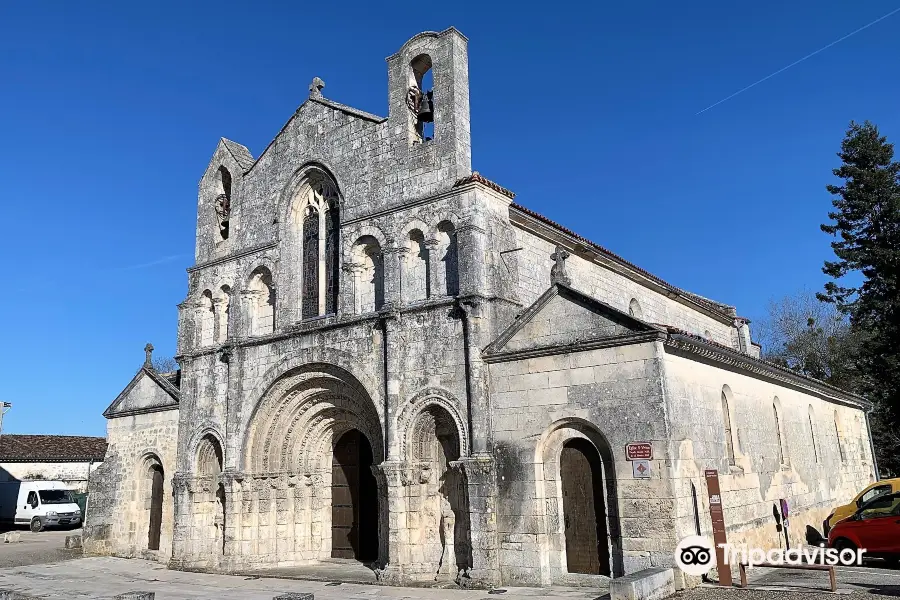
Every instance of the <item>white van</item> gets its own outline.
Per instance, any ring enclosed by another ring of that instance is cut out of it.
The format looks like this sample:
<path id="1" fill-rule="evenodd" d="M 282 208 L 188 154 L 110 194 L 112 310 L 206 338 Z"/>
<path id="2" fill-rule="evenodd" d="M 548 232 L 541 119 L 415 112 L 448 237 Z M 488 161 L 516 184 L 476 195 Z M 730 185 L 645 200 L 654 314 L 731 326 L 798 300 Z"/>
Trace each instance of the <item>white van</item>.
<path id="1" fill-rule="evenodd" d="M 64 483 L 59 481 L 39 481 L 16 481 L 0 483 L 0 521 L 20 525 L 28 525 L 33 532 L 39 532 L 48 527 L 67 526 L 77 527 L 81 524 L 82 514 L 70 491 Z"/>

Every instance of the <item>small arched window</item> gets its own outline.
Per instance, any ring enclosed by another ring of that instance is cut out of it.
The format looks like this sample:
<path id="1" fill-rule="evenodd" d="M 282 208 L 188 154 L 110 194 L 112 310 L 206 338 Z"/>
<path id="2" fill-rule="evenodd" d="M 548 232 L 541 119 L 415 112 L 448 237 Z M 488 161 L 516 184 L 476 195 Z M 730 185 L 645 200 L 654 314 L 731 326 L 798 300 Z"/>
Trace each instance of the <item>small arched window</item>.
<path id="1" fill-rule="evenodd" d="M 200 316 L 200 347 L 208 346 L 214 343 L 214 307 L 212 294 L 210 290 L 205 290 L 201 295 L 199 304 Z"/>
<path id="2" fill-rule="evenodd" d="M 814 414 L 813 406 L 810 404 L 808 407 L 808 418 L 810 430 L 810 440 L 815 462 L 818 463 L 819 461 L 819 455 L 816 437 Z"/>
<path id="3" fill-rule="evenodd" d="M 778 397 L 774 397 L 773 409 L 775 424 L 775 428 L 777 447 L 777 452 L 779 464 L 783 466 L 787 464 L 787 454 L 782 426 L 782 415 L 780 414 L 781 404 Z"/>
<path id="4" fill-rule="evenodd" d="M 217 184 L 218 192 L 214 204 L 217 219 L 219 236 L 221 240 L 225 240 L 229 238 L 230 229 L 229 225 L 230 219 L 232 192 L 232 180 L 230 172 L 222 165 L 218 171 L 218 179 Z"/>
<path id="5" fill-rule="evenodd" d="M 732 426 L 731 410 L 731 406 L 732 395 L 729 387 L 726 385 L 722 387 L 721 396 L 721 402 L 723 417 L 724 434 L 726 446 L 726 456 L 729 465 L 736 465 L 734 437 Z"/>
<path id="6" fill-rule="evenodd" d="M 845 452 L 843 445 L 843 434 L 839 416 L 837 411 L 835 411 L 834 416 L 835 432 L 836 442 L 840 458 L 842 463 L 846 461 L 846 457 Z"/>
<path id="7" fill-rule="evenodd" d="M 354 291 L 356 312 L 362 314 L 376 311 L 381 309 L 384 303 L 384 263 L 380 243 L 373 236 L 362 236 L 353 246 Z"/>
<path id="8" fill-rule="evenodd" d="M 404 268 L 401 278 L 401 287 L 403 291 L 403 297 L 406 302 L 413 302 L 426 299 L 430 295 L 429 291 L 430 251 L 425 242 L 424 235 L 418 228 L 410 231 L 407 241 L 404 260 Z"/>
<path id="9" fill-rule="evenodd" d="M 250 329 L 252 335 L 265 335 L 274 332 L 274 325 L 276 298 L 275 289 L 273 285 L 271 273 L 264 267 L 259 267 L 251 276 L 248 286 L 248 300 L 251 325 Z"/>
<path id="10" fill-rule="evenodd" d="M 639 319 L 643 319 L 643 312 L 641 306 L 636 298 L 632 298 L 629 303 L 629 315 L 635 318 Z"/>

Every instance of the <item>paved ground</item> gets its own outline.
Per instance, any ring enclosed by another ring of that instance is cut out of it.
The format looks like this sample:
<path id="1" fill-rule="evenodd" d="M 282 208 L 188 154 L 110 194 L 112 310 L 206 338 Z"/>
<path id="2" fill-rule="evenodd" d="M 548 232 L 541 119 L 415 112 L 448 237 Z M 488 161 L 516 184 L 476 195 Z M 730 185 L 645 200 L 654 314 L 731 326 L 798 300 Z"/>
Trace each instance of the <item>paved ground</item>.
<path id="1" fill-rule="evenodd" d="M 130 591 L 154 591 L 158 600 L 270 600 L 277 594 L 287 592 L 310 592 L 319 600 L 446 600 L 493 600 L 499 598 L 514 600 L 596 600 L 600 595 L 589 590 L 563 589 L 508 588 L 502 595 L 476 590 L 452 590 L 428 588 L 408 588 L 354 584 L 333 585 L 323 581 L 304 581 L 190 573 L 169 570 L 159 564 L 137 559 L 130 560 L 100 557 L 93 557 L 50 564 L 0 569 L 0 589 L 6 589 L 50 599 L 106 599 Z"/>
<path id="2" fill-rule="evenodd" d="M 22 541 L 17 544 L 0 544 L 0 590 L 12 590 L 48 599 L 107 599 L 128 591 L 143 590 L 155 592 L 157 600 L 269 600 L 277 594 L 287 592 L 310 592 L 319 600 L 490 600 L 503 598 L 513 600 L 602 600 L 610 598 L 603 590 L 567 588 L 540 589 L 534 588 L 505 588 L 505 592 L 497 593 L 475 590 L 455 590 L 432 588 L 406 588 L 333 582 L 188 573 L 168 570 L 164 566 L 149 561 L 94 557 L 77 559 L 71 552 L 60 549 L 66 534 L 79 533 L 51 531 L 34 534 L 22 531 Z M 827 575 L 820 572 L 770 569 L 754 569 L 750 575 L 751 590 L 727 589 L 706 586 L 676 594 L 675 600 L 806 600 L 829 597 Z M 881 598 L 900 597 L 900 570 L 884 568 L 875 562 L 866 567 L 840 568 L 838 574 L 839 598 L 850 600 L 877 600 Z"/>
<path id="3" fill-rule="evenodd" d="M 3 534 L 0 532 L 0 568 L 56 562 L 80 557 L 80 552 L 64 549 L 65 539 L 67 535 L 81 534 L 81 529 L 71 530 L 48 530 L 38 533 L 33 533 L 26 529 L 16 530 L 20 535 L 20 541 L 16 543 L 3 543 Z"/>

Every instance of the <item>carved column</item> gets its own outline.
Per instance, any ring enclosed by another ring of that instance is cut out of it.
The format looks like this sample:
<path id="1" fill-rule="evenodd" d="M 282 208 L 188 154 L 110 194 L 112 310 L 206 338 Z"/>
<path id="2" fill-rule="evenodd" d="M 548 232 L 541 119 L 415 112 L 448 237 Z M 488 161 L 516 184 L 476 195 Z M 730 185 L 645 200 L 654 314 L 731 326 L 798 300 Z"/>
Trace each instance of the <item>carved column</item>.
<path id="1" fill-rule="evenodd" d="M 480 454 L 475 456 L 466 457 L 454 462 L 460 465 L 465 475 L 468 492 L 472 562 L 472 567 L 467 576 L 461 577 L 459 582 L 462 587 L 489 588 L 500 584 L 499 555 L 499 540 L 497 531 L 496 482 L 496 473 L 495 462 L 491 454 Z"/>
<path id="2" fill-rule="evenodd" d="M 240 290 L 240 295 L 242 300 L 240 314 L 240 331 L 243 336 L 250 336 L 254 334 L 255 323 L 254 322 L 257 304 L 261 295 L 259 291 L 248 289 Z"/>
<path id="3" fill-rule="evenodd" d="M 410 251 L 408 247 L 404 246 L 400 246 L 395 249 L 397 257 L 396 261 L 397 267 L 397 280 L 396 284 L 398 288 L 397 296 L 398 300 L 397 306 L 408 304 L 410 300 L 409 278 L 409 263 L 408 265 Z"/>
<path id="4" fill-rule="evenodd" d="M 339 301 L 339 314 L 344 315 L 351 315 L 360 313 L 358 282 L 361 273 L 363 269 L 363 264 L 352 262 L 346 262 L 342 268 L 343 276 L 340 288 Z"/>
<path id="5" fill-rule="evenodd" d="M 446 291 L 445 287 L 441 285 L 441 263 L 439 253 L 440 242 L 436 239 L 432 238 L 424 241 L 424 243 L 428 251 L 427 297 L 435 297 L 445 295 Z"/>
<path id="6" fill-rule="evenodd" d="M 395 246 L 393 240 L 388 240 L 389 246 L 382 249 L 383 261 L 384 289 L 384 308 L 400 305 L 401 295 L 401 248 Z"/>
<path id="7" fill-rule="evenodd" d="M 213 307 L 213 343 L 216 344 L 223 342 L 225 337 L 225 331 L 222 331 L 222 312 L 228 304 L 222 297 L 217 296 L 212 299 Z"/>

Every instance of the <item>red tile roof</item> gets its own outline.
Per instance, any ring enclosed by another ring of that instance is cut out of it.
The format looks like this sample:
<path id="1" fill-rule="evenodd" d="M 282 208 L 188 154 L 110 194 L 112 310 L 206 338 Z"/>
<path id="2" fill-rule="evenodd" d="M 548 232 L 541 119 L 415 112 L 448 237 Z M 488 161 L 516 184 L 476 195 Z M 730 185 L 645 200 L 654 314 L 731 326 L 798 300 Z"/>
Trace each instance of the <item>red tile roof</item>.
<path id="1" fill-rule="evenodd" d="M 75 462 L 100 461 L 104 459 L 107 447 L 106 438 L 100 437 L 50 435 L 29 435 L 1 434 L 0 439 L 0 462 Z"/>

